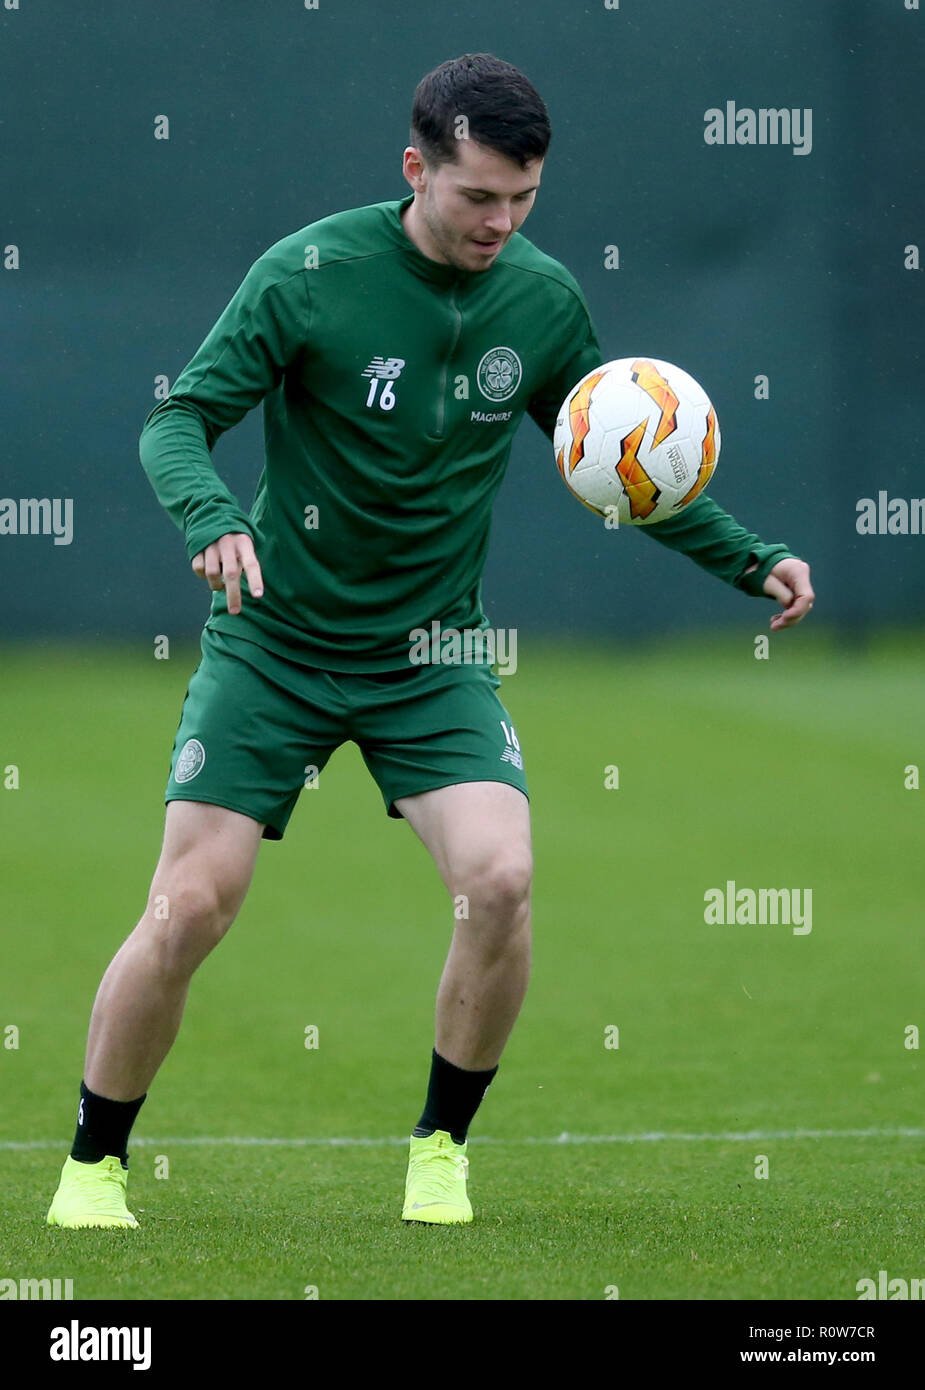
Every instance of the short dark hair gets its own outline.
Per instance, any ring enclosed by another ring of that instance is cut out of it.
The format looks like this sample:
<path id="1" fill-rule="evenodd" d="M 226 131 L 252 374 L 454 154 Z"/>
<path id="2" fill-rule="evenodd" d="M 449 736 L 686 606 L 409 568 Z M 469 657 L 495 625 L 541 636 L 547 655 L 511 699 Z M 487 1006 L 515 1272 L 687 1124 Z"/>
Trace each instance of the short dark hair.
<path id="1" fill-rule="evenodd" d="M 490 54 L 467 54 L 441 64 L 420 81 L 413 96 L 410 139 L 432 167 L 458 160 L 457 117 L 467 117 L 468 137 L 518 163 L 522 169 L 532 160 L 544 157 L 550 144 L 551 130 L 547 110 L 535 88 L 517 68 Z"/>

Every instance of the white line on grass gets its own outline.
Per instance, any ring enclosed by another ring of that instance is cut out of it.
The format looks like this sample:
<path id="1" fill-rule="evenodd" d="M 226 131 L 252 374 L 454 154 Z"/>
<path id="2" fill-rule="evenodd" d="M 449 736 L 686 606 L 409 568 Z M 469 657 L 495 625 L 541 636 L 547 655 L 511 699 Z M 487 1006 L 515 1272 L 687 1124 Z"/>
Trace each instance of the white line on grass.
<path id="1" fill-rule="evenodd" d="M 838 1129 L 802 1129 L 701 1132 L 669 1132 L 659 1131 L 606 1135 L 584 1135 L 565 1132 L 553 1137 L 500 1138 L 488 1136 L 473 1136 L 470 1142 L 477 1144 L 543 1145 L 620 1144 L 674 1142 L 737 1142 L 882 1138 L 925 1138 L 925 1128 L 901 1128 Z M 293 1148 L 312 1147 L 375 1147 L 408 1145 L 408 1137 L 337 1137 L 309 1136 L 292 1138 L 248 1136 L 201 1136 L 161 1138 L 132 1137 L 131 1147 L 210 1146 L 236 1146 Z M 0 1151 L 37 1150 L 62 1147 L 62 1139 L 26 1141 L 0 1141 Z"/>

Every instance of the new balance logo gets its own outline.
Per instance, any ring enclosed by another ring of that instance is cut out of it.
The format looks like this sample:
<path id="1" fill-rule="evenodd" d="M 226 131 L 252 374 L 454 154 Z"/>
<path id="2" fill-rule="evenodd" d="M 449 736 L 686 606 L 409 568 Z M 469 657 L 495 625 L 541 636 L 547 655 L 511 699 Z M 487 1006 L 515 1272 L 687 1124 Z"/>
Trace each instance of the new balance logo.
<path id="1" fill-rule="evenodd" d="M 405 364 L 405 359 L 394 357 L 386 359 L 375 355 L 361 376 L 371 378 L 365 405 L 370 408 L 377 404 L 381 410 L 388 411 L 396 405 L 396 397 L 391 384 L 398 378 Z M 377 398 L 380 384 L 384 382 L 382 389 Z"/>
<path id="2" fill-rule="evenodd" d="M 500 760 L 509 762 L 519 770 L 523 770 L 523 758 L 520 743 L 513 725 L 508 725 L 506 721 L 501 720 L 501 725 L 507 746 L 502 751 Z"/>
<path id="3" fill-rule="evenodd" d="M 394 357 L 386 359 L 380 356 L 374 356 L 368 366 L 361 374 L 365 377 L 372 377 L 382 380 L 396 380 L 406 364 L 405 359 Z"/>

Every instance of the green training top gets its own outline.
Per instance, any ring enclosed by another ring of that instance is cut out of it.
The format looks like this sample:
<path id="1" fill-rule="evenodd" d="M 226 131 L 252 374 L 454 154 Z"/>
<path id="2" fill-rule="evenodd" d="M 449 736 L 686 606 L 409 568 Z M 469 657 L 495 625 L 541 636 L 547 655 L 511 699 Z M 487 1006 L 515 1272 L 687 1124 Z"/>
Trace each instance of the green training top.
<path id="1" fill-rule="evenodd" d="M 426 258 L 406 235 L 399 215 L 414 195 L 325 217 L 278 241 L 256 260 L 201 347 L 143 424 L 140 459 L 162 505 L 185 535 L 189 559 L 229 531 L 251 535 L 264 580 L 264 597 L 253 599 L 242 574 L 242 610 L 230 616 L 223 590 L 214 592 L 207 627 L 244 637 L 291 659 L 340 672 L 394 669 L 408 662 L 412 630 L 439 624 L 460 630 L 485 626 L 480 590 L 494 500 L 504 474 L 515 432 L 526 411 L 551 440 L 560 404 L 577 381 L 605 360 L 583 294 L 571 273 L 516 232 L 487 271 L 466 271 Z M 769 568 L 791 553 L 785 545 L 767 546 L 703 494 L 675 517 L 640 529 L 686 555 L 719 578 L 757 596 Z M 210 458 L 216 440 L 263 400 L 266 460 L 249 514 L 220 480 Z"/>

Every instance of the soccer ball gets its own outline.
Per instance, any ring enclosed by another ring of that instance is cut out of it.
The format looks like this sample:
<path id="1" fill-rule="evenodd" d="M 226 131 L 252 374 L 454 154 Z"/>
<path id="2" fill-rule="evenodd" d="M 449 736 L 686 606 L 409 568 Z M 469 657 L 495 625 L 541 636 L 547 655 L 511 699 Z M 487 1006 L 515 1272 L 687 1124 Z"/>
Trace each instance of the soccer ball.
<path id="1" fill-rule="evenodd" d="M 618 524 L 647 525 L 675 515 L 703 491 L 714 472 L 720 453 L 720 431 L 715 411 L 704 389 L 680 367 L 655 358 L 636 357 L 609 361 L 586 375 L 568 394 L 559 412 L 554 433 L 555 460 L 565 483 L 584 505 Z"/>

